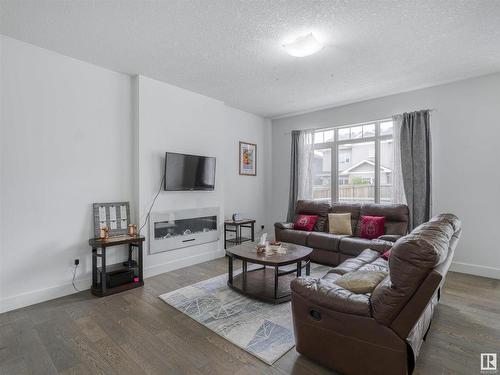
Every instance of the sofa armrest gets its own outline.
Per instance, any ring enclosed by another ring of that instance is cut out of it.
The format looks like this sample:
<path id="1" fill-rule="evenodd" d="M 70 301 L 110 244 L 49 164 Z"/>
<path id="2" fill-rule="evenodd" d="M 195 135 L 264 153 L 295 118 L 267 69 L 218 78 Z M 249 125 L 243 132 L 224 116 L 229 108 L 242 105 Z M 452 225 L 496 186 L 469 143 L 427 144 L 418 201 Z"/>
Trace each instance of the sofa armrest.
<path id="1" fill-rule="evenodd" d="M 294 223 L 278 222 L 274 224 L 275 226 L 275 228 L 282 229 L 293 229 Z"/>
<path id="2" fill-rule="evenodd" d="M 379 240 L 395 242 L 400 238 L 403 236 L 399 235 L 391 235 L 387 234 L 385 235 L 381 235 L 383 236 L 378 237 Z"/>
<path id="3" fill-rule="evenodd" d="M 369 244 L 370 249 L 374 250 L 382 254 L 389 250 L 390 249 L 394 246 L 394 242 L 385 240 L 377 239 L 372 239 L 370 245 Z"/>
<path id="4" fill-rule="evenodd" d="M 356 294 L 349 291 L 334 283 L 328 279 L 318 279 L 311 277 L 300 277 L 295 279 L 291 282 L 292 298 L 294 292 L 314 304 L 332 310 L 343 313 L 371 317 L 370 302 L 368 295 L 362 294 Z"/>

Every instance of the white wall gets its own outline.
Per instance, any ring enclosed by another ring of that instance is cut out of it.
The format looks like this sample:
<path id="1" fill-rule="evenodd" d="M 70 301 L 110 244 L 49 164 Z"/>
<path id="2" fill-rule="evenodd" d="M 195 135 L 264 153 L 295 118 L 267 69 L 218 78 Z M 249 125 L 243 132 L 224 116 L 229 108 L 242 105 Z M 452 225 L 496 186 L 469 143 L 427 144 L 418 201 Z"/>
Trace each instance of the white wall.
<path id="1" fill-rule="evenodd" d="M 225 106 L 222 102 L 144 77 L 132 77 L 107 70 L 0 35 L 0 147 L 0 312 L 72 293 L 73 260 L 79 257 L 81 265 L 77 275 L 77 285 L 81 290 L 90 287 L 91 257 L 87 239 L 93 236 L 91 206 L 93 202 L 130 201 L 134 220 L 144 214 L 159 186 L 165 150 L 217 156 L 216 190 L 212 192 L 161 192 L 154 211 L 199 207 L 217 206 L 221 208 L 221 225 L 227 200 L 229 212 L 238 211 L 254 215 L 260 224 L 265 222 L 266 202 L 264 184 L 269 192 L 270 174 L 269 160 L 270 122 L 259 117 Z M 145 275 L 149 276 L 223 255 L 222 232 L 221 241 L 145 257 Z M 237 155 L 237 142 L 241 133 L 242 139 L 259 144 L 259 169 L 257 177 L 239 177 L 234 165 Z M 224 195 L 225 186 L 231 186 L 230 195 L 243 190 L 245 197 L 241 203 Z M 125 251 L 122 247 L 112 254 L 110 262 L 118 261 Z M 231 167 L 226 171 L 226 161 Z"/>
<path id="2" fill-rule="evenodd" d="M 298 129 L 345 125 L 389 117 L 394 114 L 421 109 L 436 109 L 432 113 L 433 175 L 433 213 L 452 212 L 459 216 L 463 224 L 463 234 L 455 255 L 453 269 L 458 271 L 491 277 L 500 278 L 500 253 L 496 236 L 498 217 L 500 185 L 500 169 L 498 165 L 499 158 L 500 132 L 499 120 L 500 116 L 500 73 L 443 85 L 295 116 L 273 120 L 272 131 L 272 217 L 274 221 L 283 220 L 286 216 L 289 180 L 290 130 Z"/>
<path id="3" fill-rule="evenodd" d="M 163 212 L 172 210 L 205 207 L 221 207 L 220 227 L 223 219 L 224 205 L 224 185 L 223 180 L 224 160 L 224 148 L 222 144 L 224 137 L 224 103 L 159 81 L 140 76 L 135 78 L 138 91 L 138 127 L 138 158 L 137 201 L 142 223 L 153 198 L 158 190 L 163 173 L 164 157 L 166 151 L 217 157 L 216 187 L 214 191 L 171 192 L 161 191 L 152 212 Z M 191 264 L 223 256 L 223 248 L 220 241 L 151 255 L 146 250 L 144 260 L 146 277 Z M 148 233 L 148 225 L 146 225 L 143 233 Z M 146 249 L 150 244 L 146 243 Z"/>
<path id="4" fill-rule="evenodd" d="M 3 43 L 1 64 L 2 102 L 0 190 L 1 194 L 1 227 L 3 232 L 2 278 L 3 309 L 7 310 L 74 292 L 71 283 L 74 258 L 81 258 L 81 268 L 78 278 L 84 279 L 79 287 L 89 287 L 90 258 L 88 240 L 93 233 L 91 204 L 97 201 L 131 200 L 131 96 L 130 77 L 107 70 L 5 37 L 0 37 Z"/>
<path id="5" fill-rule="evenodd" d="M 270 135 L 270 123 L 260 117 L 225 106 L 223 102 L 145 77 L 141 76 L 134 78 L 138 106 L 135 126 L 138 142 L 138 158 L 136 187 L 138 207 L 142 224 L 153 198 L 158 190 L 163 170 L 165 151 L 212 156 L 217 157 L 216 189 L 211 192 L 196 191 L 190 192 L 169 192 L 161 191 L 152 212 L 162 212 L 172 210 L 215 206 L 220 208 L 220 216 L 219 225 L 221 229 L 224 216 L 229 216 L 233 211 L 241 212 L 257 219 L 258 226 L 266 223 L 266 210 L 265 185 L 268 181 L 268 156 L 266 152 L 266 134 Z M 192 264 L 223 256 L 222 229 L 219 242 L 198 245 L 172 251 L 153 254 L 147 253 L 145 257 L 145 275 L 149 276 Z M 258 168 L 257 177 L 238 176 L 238 140 L 243 140 L 258 144 Z M 143 232 L 147 233 L 147 225 Z"/>
<path id="6" fill-rule="evenodd" d="M 224 195 L 225 217 L 230 218 L 234 212 L 241 213 L 243 217 L 254 218 L 256 222 L 255 227 L 256 234 L 261 232 L 261 225 L 265 226 L 264 230 L 272 233 L 273 229 L 270 225 L 268 208 L 270 195 L 268 185 L 270 181 L 270 164 L 269 145 L 271 138 L 271 128 L 269 120 L 264 120 L 258 116 L 232 108 L 226 106 L 226 116 L 224 132 L 225 156 L 226 165 L 224 170 L 226 191 Z M 257 176 L 239 176 L 239 141 L 257 144 Z"/>
<path id="7" fill-rule="evenodd" d="M 3 47 L 3 39 L 0 35 L 0 147 L 3 143 L 3 111 Z M 4 259 L 3 246 L 3 228 L 2 217 L 1 212 L 3 212 L 3 200 L 1 199 L 2 195 L 2 154 L 0 149 L 0 259 Z M 4 311 L 3 302 L 3 295 L 4 291 L 3 282 L 3 270 L 5 266 L 5 262 L 0 262 L 0 312 Z"/>

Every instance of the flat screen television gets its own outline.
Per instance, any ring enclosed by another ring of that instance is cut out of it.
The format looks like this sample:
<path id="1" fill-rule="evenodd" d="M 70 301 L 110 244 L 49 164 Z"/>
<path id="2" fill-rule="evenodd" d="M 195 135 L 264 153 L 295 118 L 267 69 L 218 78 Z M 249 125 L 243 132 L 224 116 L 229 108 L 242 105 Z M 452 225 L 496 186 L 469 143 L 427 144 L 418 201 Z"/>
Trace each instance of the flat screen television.
<path id="1" fill-rule="evenodd" d="M 165 158 L 165 171 L 164 190 L 169 191 L 183 191 L 202 190 L 207 191 L 214 190 L 215 186 L 216 157 L 208 157 L 167 152 Z"/>

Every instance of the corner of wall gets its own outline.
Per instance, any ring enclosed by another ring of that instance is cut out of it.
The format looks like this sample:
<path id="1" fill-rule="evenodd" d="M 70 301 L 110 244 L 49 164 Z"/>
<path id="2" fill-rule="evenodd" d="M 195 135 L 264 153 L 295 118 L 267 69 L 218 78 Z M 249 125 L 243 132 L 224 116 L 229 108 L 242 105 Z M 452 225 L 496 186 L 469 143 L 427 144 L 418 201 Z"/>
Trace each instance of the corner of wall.
<path id="1" fill-rule="evenodd" d="M 2 189 L 3 171 L 2 156 L 3 144 L 2 146 L 3 138 L 3 121 L 4 123 L 3 114 L 3 37 L 4 36 L 0 35 L 0 259 L 4 259 L 3 252 L 3 226 L 2 213 L 4 212 L 3 208 Z M 3 289 L 4 282 L 3 281 L 3 270 L 4 262 L 0 262 L 0 313 L 4 311 L 3 304 L 4 306 L 3 297 L 4 294 Z"/>
<path id="2" fill-rule="evenodd" d="M 274 235 L 273 224 L 274 226 L 272 211 L 273 213 L 272 205 L 273 199 L 272 178 L 273 174 L 272 161 L 272 151 L 273 141 L 272 124 L 272 120 L 268 118 L 264 118 L 265 134 L 265 160 L 266 164 L 265 179 L 265 188 L 266 194 L 265 198 L 266 206 L 266 217 L 267 219 L 265 224 L 268 229 L 267 231 L 269 235 Z"/>
<path id="3" fill-rule="evenodd" d="M 139 83 L 140 77 L 136 75 L 131 77 L 131 124 L 132 128 L 131 147 L 131 158 L 130 162 L 132 167 L 132 200 L 131 204 L 132 208 L 132 217 L 135 223 L 139 224 L 140 215 L 139 210 Z"/>

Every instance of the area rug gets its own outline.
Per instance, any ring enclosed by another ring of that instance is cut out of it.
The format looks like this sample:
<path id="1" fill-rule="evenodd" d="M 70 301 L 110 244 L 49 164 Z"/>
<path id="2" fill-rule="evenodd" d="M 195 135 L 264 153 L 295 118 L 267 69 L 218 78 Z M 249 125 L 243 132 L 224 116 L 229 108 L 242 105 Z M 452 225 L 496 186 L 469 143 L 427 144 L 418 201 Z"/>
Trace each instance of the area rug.
<path id="1" fill-rule="evenodd" d="M 290 302 L 275 305 L 252 299 L 230 289 L 227 285 L 228 275 L 224 274 L 162 295 L 159 298 L 226 339 L 270 365 L 295 346 Z M 311 277 L 322 277 L 330 268 L 318 265 L 311 265 Z"/>

